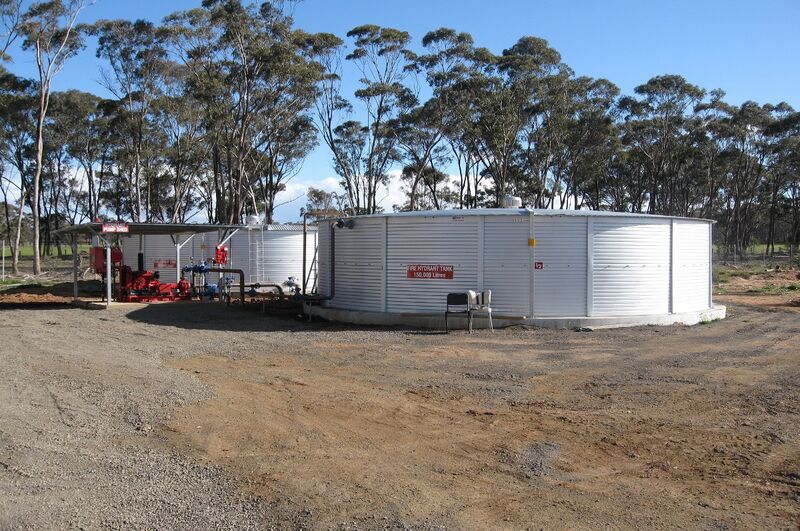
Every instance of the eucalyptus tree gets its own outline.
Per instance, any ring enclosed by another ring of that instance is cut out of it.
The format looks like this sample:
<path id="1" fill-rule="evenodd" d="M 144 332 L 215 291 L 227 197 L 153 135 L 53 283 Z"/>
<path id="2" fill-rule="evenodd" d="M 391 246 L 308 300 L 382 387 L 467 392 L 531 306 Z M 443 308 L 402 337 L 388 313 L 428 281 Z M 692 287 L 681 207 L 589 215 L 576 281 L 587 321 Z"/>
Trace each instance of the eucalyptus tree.
<path id="1" fill-rule="evenodd" d="M 161 132 L 163 141 L 161 148 L 161 173 L 159 197 L 154 214 L 156 218 L 170 223 L 185 222 L 196 208 L 201 207 L 204 200 L 198 197 L 198 193 L 208 172 L 211 148 L 206 139 L 206 130 L 203 114 L 197 110 L 203 105 L 185 88 L 186 69 L 176 64 L 172 64 L 166 69 L 164 94 L 154 102 L 152 113 L 153 126 Z"/>
<path id="2" fill-rule="evenodd" d="M 280 206 L 277 202 L 277 195 L 286 189 L 287 182 L 298 173 L 305 158 L 317 146 L 317 137 L 312 118 L 306 115 L 295 115 L 290 123 L 279 119 L 269 128 L 273 129 L 269 135 L 261 135 L 264 141 L 257 143 L 252 162 L 252 173 L 257 177 L 251 188 L 252 199 L 256 204 L 253 211 L 258 212 L 259 206 L 263 208 L 265 224 L 273 223 L 275 207 Z"/>
<path id="3" fill-rule="evenodd" d="M 287 182 L 297 174 L 305 158 L 317 145 L 317 137 L 313 119 L 313 113 L 318 93 L 317 86 L 324 73 L 323 67 L 307 54 L 305 36 L 303 32 L 291 32 L 284 36 L 282 41 L 273 45 L 270 51 L 268 74 L 263 76 L 263 92 L 266 103 L 255 118 L 251 143 L 253 148 L 248 168 L 251 176 L 248 192 L 253 202 L 252 213 L 259 214 L 259 207 L 263 208 L 265 223 L 272 223 L 278 193 L 284 190 Z"/>
<path id="4" fill-rule="evenodd" d="M 49 255 L 53 241 L 52 232 L 58 228 L 66 218 L 65 214 L 69 211 L 70 197 L 73 193 L 79 193 L 80 189 L 72 173 L 72 161 L 68 151 L 68 120 L 62 118 L 66 106 L 59 92 L 53 92 L 51 96 L 48 117 L 44 131 L 44 155 L 42 163 L 40 205 L 40 216 L 43 222 L 43 253 Z M 60 241 L 56 241 L 59 257 L 62 253 Z"/>
<path id="5" fill-rule="evenodd" d="M 347 210 L 347 206 L 345 203 L 345 197 L 335 191 L 329 192 L 322 189 L 311 186 L 307 189 L 307 202 L 305 207 L 300 211 L 311 220 L 318 220 L 326 218 L 334 218 L 344 215 Z"/>
<path id="6" fill-rule="evenodd" d="M 30 196 L 30 161 L 32 157 L 32 151 L 35 96 L 30 82 L 14 75 L 0 67 L 0 167 L 2 171 L 0 178 L 0 192 L 3 196 L 3 207 L 5 236 L 10 243 L 12 258 L 12 274 L 18 274 L 19 260 L 19 249 L 25 216 L 25 206 Z M 12 205 L 16 197 L 17 205 Z"/>
<path id="7" fill-rule="evenodd" d="M 305 36 L 305 50 L 323 69 L 317 86 L 318 92 L 316 104 L 316 128 L 324 143 L 331 152 L 334 171 L 340 177 L 345 199 L 341 201 L 347 213 L 354 215 L 365 211 L 366 200 L 364 170 L 365 151 L 367 146 L 368 129 L 358 121 L 347 119 L 353 112 L 352 104 L 341 93 L 342 69 L 344 54 L 344 41 L 332 34 L 323 33 Z"/>
<path id="8" fill-rule="evenodd" d="M 448 28 L 440 28 L 426 34 L 421 41 L 426 51 L 415 61 L 418 70 L 424 71 L 426 80 L 433 93 L 431 100 L 426 105 L 440 126 L 458 172 L 458 199 L 454 202 L 459 208 L 477 207 L 483 175 L 479 170 L 480 164 L 476 149 L 474 121 L 475 117 L 476 83 L 472 82 L 477 74 L 477 69 L 492 56 L 486 49 L 476 49 L 471 35 Z"/>
<path id="9" fill-rule="evenodd" d="M 350 30 L 347 35 L 354 40 L 354 49 L 345 57 L 354 63 L 362 76 L 360 80 L 361 88 L 356 90 L 355 97 L 362 102 L 366 115 L 366 146 L 363 175 L 365 196 L 354 203 L 356 207 L 361 206 L 367 214 L 377 212 L 377 193 L 379 186 L 387 184 L 389 167 L 399 158 L 396 148 L 397 141 L 390 128 L 391 121 L 398 116 L 401 109 L 410 106 L 415 97 L 404 84 L 415 56 L 408 48 L 410 36 L 407 32 L 374 25 L 361 25 Z M 363 199 L 363 205 L 358 204 Z"/>
<path id="10" fill-rule="evenodd" d="M 23 0 L 0 0 L 0 38 L 0 62 L 10 61 L 11 58 L 7 55 L 9 49 L 19 37 L 23 19 Z"/>
<path id="11" fill-rule="evenodd" d="M 401 174 L 402 180 L 406 182 L 408 199 L 407 209 L 412 211 L 422 209 L 417 200 L 421 192 L 420 188 L 424 186 L 431 195 L 430 205 L 435 209 L 439 209 L 444 205 L 438 193 L 442 188 L 441 184 L 449 178 L 436 168 L 445 166 L 450 161 L 448 150 L 444 143 L 445 134 L 441 101 L 434 97 L 423 104 L 408 110 L 389 125 L 397 140 L 397 149 L 402 160 L 406 163 Z"/>
<path id="12" fill-rule="evenodd" d="M 154 23 L 142 20 L 102 20 L 95 23 L 93 31 L 98 37 L 97 57 L 105 60 L 109 68 L 101 70 L 103 86 L 118 100 L 119 124 L 123 121 L 130 140 L 125 147 L 131 151 L 126 157 L 131 163 L 130 177 L 133 181 L 127 185 L 133 192 L 134 206 L 132 214 L 135 221 L 149 220 L 152 208 L 150 183 L 143 178 L 143 162 L 151 125 L 151 109 L 162 93 L 166 53 L 162 37 Z"/>
<path id="13" fill-rule="evenodd" d="M 633 89 L 638 97 L 623 97 L 619 103 L 624 119 L 622 134 L 623 142 L 638 166 L 647 185 L 646 210 L 652 214 L 681 214 L 676 203 L 676 185 L 684 178 L 690 154 L 692 135 L 690 116 L 706 95 L 704 90 L 687 82 L 683 77 L 675 75 L 656 76 Z"/>
<path id="14" fill-rule="evenodd" d="M 8 114 L 7 111 L 13 107 L 9 98 L 13 98 L 20 89 L 21 80 L 6 70 L 2 63 L 12 59 L 6 53 L 19 36 L 19 31 L 22 19 L 22 0 L 0 0 L 0 44 L 0 111 L 3 121 L 2 126 L 5 131 Z M 3 196 L 3 211 L 4 217 L 3 230 L 7 240 L 11 243 L 12 212 L 15 208 L 10 204 L 11 196 L 10 192 L 16 183 L 6 172 L 6 167 L 4 163 L 0 165 L 0 192 Z M 0 146 L 4 158 L 8 146 L 6 135 L 0 136 Z M 22 208 L 24 194 L 20 194 L 20 213 Z M 15 258 L 14 263 L 14 273 L 16 273 L 17 262 Z M 12 243 L 12 255 L 16 255 L 15 248 Z"/>
<path id="15" fill-rule="evenodd" d="M 516 172 L 522 178 L 513 184 L 517 195 L 521 196 L 526 204 L 541 208 L 555 207 L 554 200 L 561 182 L 559 167 L 564 165 L 563 159 L 571 101 L 570 79 L 572 72 L 561 60 L 560 54 L 543 39 L 534 37 L 523 37 L 513 46 L 504 52 L 499 61 L 500 72 L 506 77 L 518 100 L 515 104 L 523 118 L 523 124 L 519 136 L 519 152 Z"/>
<path id="16" fill-rule="evenodd" d="M 22 17 L 21 30 L 24 37 L 22 49 L 33 52 L 37 69 L 38 95 L 36 119 L 35 164 L 32 181 L 31 198 L 31 207 L 33 219 L 33 272 L 36 276 L 41 273 L 40 247 L 40 223 L 39 200 L 44 152 L 44 131 L 53 80 L 69 59 L 77 54 L 84 47 L 83 36 L 85 28 L 77 24 L 77 19 L 84 6 L 84 0 L 51 0 L 32 4 Z"/>
<path id="17" fill-rule="evenodd" d="M 169 51 L 187 70 L 181 84 L 182 93 L 194 100 L 204 133 L 204 142 L 207 146 L 210 159 L 207 164 L 207 177 L 199 183 L 198 191 L 209 222 L 225 222 L 229 217 L 228 195 L 232 177 L 226 169 L 225 161 L 230 160 L 230 150 L 226 148 L 225 136 L 230 129 L 229 122 L 231 105 L 227 90 L 222 52 L 218 48 L 219 30 L 211 23 L 211 8 L 197 8 L 186 11 L 174 13 L 165 18 L 163 26 Z"/>
<path id="18" fill-rule="evenodd" d="M 783 191 L 782 195 L 787 213 L 785 223 L 787 227 L 787 243 L 789 243 L 789 255 L 790 267 L 794 262 L 800 242 L 800 113 L 789 109 L 784 109 L 784 114 L 769 127 L 768 132 L 776 138 L 775 148 L 776 158 L 774 162 L 773 171 L 780 176 L 783 186 Z"/>
<path id="19" fill-rule="evenodd" d="M 764 241 L 766 245 L 765 253 L 770 256 L 774 255 L 780 214 L 780 210 L 784 207 L 783 201 L 790 185 L 790 178 L 784 163 L 786 153 L 791 151 L 791 147 L 785 143 L 795 140 L 794 132 L 788 127 L 778 125 L 784 123 L 788 117 L 790 121 L 795 110 L 784 101 L 771 107 L 771 117 L 770 124 L 766 126 L 765 134 L 769 143 L 767 163 L 767 169 L 763 186 L 764 202 L 766 207 L 767 229 Z"/>
<path id="20" fill-rule="evenodd" d="M 522 196 L 525 203 L 535 206 L 545 206 L 548 196 L 548 181 L 554 151 L 548 143 L 547 134 L 555 134 L 555 118 L 559 116 L 559 109 L 549 106 L 544 102 L 556 103 L 555 95 L 562 95 L 554 86 L 568 77 L 570 73 L 567 67 L 561 63 L 561 56 L 545 40 L 534 37 L 523 37 L 501 55 L 489 58 L 475 78 L 479 95 L 477 102 L 476 139 L 477 151 L 486 172 L 492 179 L 495 204 L 499 205 L 505 195 L 513 191 Z"/>
<path id="21" fill-rule="evenodd" d="M 263 164 L 270 160 L 295 161 L 309 151 L 299 147 L 307 144 L 307 135 L 286 136 L 285 129 L 298 129 L 313 104 L 320 69 L 310 63 L 298 31 L 292 29 L 292 20 L 277 3 L 245 4 L 236 0 L 209 0 L 200 8 L 173 14 L 164 21 L 171 47 L 188 69 L 187 89 L 202 103 L 207 136 L 211 146 L 212 220 L 231 223 L 239 221 L 246 212 L 258 214 L 258 202 L 253 200 L 260 171 L 272 172 L 265 180 L 274 186 L 267 196 L 273 196 L 288 176 L 275 173 L 289 167 L 285 164 Z M 288 139 L 299 142 L 288 148 Z"/>
<path id="22" fill-rule="evenodd" d="M 569 81 L 569 93 L 570 101 L 567 110 L 562 162 L 560 175 L 563 184 L 558 188 L 558 204 L 562 209 L 570 205 L 577 210 L 585 206 L 595 209 L 607 208 L 603 191 L 608 185 L 608 178 L 618 147 L 618 131 L 616 127 L 615 103 L 619 93 L 618 87 L 606 79 L 594 79 L 586 77 L 578 77 Z"/>
<path id="23" fill-rule="evenodd" d="M 342 179 L 341 183 L 347 197 L 347 203 L 351 216 L 367 212 L 364 206 L 368 197 L 368 193 L 364 176 L 364 162 L 366 158 L 369 129 L 356 120 L 349 120 L 337 125 L 330 134 L 331 138 L 331 150 L 334 154 L 333 161 L 334 170 Z"/>
<path id="24" fill-rule="evenodd" d="M 58 94 L 61 102 L 58 119 L 66 133 L 66 145 L 69 155 L 80 168 L 84 178 L 86 193 L 86 198 L 83 210 L 88 219 L 96 219 L 100 213 L 100 193 L 107 178 L 107 169 L 111 162 L 110 157 L 112 146 L 112 140 L 108 116 L 105 110 L 107 103 L 96 95 L 76 90 L 70 90 Z"/>
<path id="25" fill-rule="evenodd" d="M 499 58 L 492 56 L 487 58 L 470 80 L 470 87 L 475 95 L 473 100 L 474 126 L 473 136 L 476 154 L 486 173 L 493 183 L 494 206 L 500 206 L 502 198 L 511 191 L 511 177 L 519 145 L 519 136 L 527 121 L 527 116 L 524 104 L 528 92 L 526 88 L 505 75 L 499 66 Z"/>
<path id="26" fill-rule="evenodd" d="M 774 152 L 770 130 L 775 120 L 776 107 L 772 105 L 760 105 L 749 100 L 738 107 L 726 106 L 717 133 L 725 143 L 725 148 L 720 157 L 720 161 L 723 166 L 722 173 L 724 199 L 718 214 L 724 239 L 729 251 L 736 257 L 742 256 L 744 250 L 751 242 L 755 232 L 761 200 L 761 193 Z"/>
<path id="27" fill-rule="evenodd" d="M 347 36 L 353 39 L 354 48 L 345 58 L 353 63 L 362 76 L 354 97 L 362 103 L 366 124 L 347 118 L 354 108 L 340 93 L 340 82 L 342 43 L 338 39 L 323 35 L 317 39 L 318 59 L 327 71 L 319 83 L 320 96 L 317 102 L 317 124 L 324 142 L 332 152 L 334 168 L 339 175 L 353 213 L 375 213 L 378 209 L 377 193 L 380 187 L 388 183 L 390 167 L 398 160 L 397 139 L 389 124 L 399 116 L 401 107 L 409 105 L 414 96 L 404 83 L 409 75 L 410 65 L 415 56 L 407 47 L 410 41 L 409 33 L 373 25 L 362 25 L 351 30 Z"/>

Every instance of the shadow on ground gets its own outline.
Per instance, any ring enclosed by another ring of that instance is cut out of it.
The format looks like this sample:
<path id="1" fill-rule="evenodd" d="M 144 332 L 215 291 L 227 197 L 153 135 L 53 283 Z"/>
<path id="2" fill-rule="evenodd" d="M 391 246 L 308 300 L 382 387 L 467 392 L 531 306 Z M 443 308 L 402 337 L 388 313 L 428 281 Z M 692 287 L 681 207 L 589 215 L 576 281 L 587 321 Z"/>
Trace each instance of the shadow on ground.
<path id="1" fill-rule="evenodd" d="M 128 319 L 153 325 L 166 326 L 195 330 L 239 331 L 361 331 L 378 330 L 405 331 L 417 334 L 443 335 L 444 331 L 428 330 L 420 330 L 404 327 L 390 327 L 350 325 L 325 321 L 315 318 L 310 322 L 302 316 L 300 306 L 290 308 L 284 307 L 278 311 L 272 311 L 268 308 L 265 314 L 260 303 L 248 304 L 243 308 L 240 304 L 227 305 L 214 302 L 185 301 L 183 302 L 159 303 L 139 305 L 125 315 Z"/>

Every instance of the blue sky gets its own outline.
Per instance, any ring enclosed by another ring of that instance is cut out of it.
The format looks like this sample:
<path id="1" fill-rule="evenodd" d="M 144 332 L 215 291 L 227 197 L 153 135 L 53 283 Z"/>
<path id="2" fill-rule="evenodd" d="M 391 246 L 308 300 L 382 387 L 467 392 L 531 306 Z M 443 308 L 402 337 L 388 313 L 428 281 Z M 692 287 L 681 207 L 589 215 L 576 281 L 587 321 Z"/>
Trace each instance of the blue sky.
<path id="1" fill-rule="evenodd" d="M 576 74 L 608 78 L 626 93 L 657 74 L 679 74 L 705 89 L 721 88 L 727 92 L 727 100 L 735 105 L 751 99 L 760 103 L 785 101 L 800 109 L 800 0 L 693 0 L 606 0 L 602 1 L 554 0 L 405 0 L 397 2 L 374 0 L 303 0 L 295 9 L 296 26 L 312 32 L 325 31 L 343 35 L 354 26 L 366 23 L 395 27 L 410 32 L 416 49 L 426 31 L 444 26 L 471 33 L 477 44 L 498 52 L 512 45 L 523 34 L 546 38 Z M 102 18 L 142 18 L 158 21 L 171 12 L 198 6 L 202 0 L 97 0 L 83 12 L 83 23 Z M 320 147 L 310 156 L 283 196 L 284 201 L 301 195 L 309 184 L 332 189 L 337 181 L 326 148 Z M 93 44 L 67 65 L 54 84 L 55 90 L 73 88 L 105 94 L 98 82 L 98 64 Z M 303 197 L 278 209 L 277 218 L 281 221 L 294 221 L 305 202 Z M 22 55 L 9 68 L 19 75 L 33 75 L 31 59 Z M 345 70 L 345 95 L 351 95 L 358 75 Z M 385 194 L 384 207 L 389 208 L 400 199 L 395 188 Z"/>

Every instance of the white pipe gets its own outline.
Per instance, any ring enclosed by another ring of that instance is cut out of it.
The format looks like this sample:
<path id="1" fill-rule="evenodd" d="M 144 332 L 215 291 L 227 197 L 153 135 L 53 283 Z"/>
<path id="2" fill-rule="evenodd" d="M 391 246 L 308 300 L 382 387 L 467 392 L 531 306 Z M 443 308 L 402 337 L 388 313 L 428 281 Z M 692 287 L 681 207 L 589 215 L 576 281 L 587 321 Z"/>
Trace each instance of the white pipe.
<path id="1" fill-rule="evenodd" d="M 189 235 L 187 239 L 183 243 L 179 242 L 175 243 L 176 249 L 176 284 L 180 280 L 181 274 L 181 265 L 180 252 L 184 245 L 190 242 L 194 238 L 195 234 L 194 233 Z"/>
<path id="2" fill-rule="evenodd" d="M 217 248 L 219 248 L 230 240 L 240 229 L 238 227 L 237 229 L 233 230 L 228 236 L 217 245 Z"/>
<path id="3" fill-rule="evenodd" d="M 240 229 L 238 228 L 232 231 L 227 237 L 217 244 L 216 249 L 220 248 L 232 238 Z M 233 267 L 232 260 L 232 252 L 229 259 L 229 267 Z M 223 275 L 222 273 L 219 273 L 219 279 L 222 279 Z"/>
<path id="4" fill-rule="evenodd" d="M 77 234 L 73 234 L 72 248 L 73 258 L 73 301 L 76 302 L 78 301 L 78 276 L 79 260 L 78 255 Z"/>
<path id="5" fill-rule="evenodd" d="M 111 259 L 112 255 L 110 241 L 106 241 L 106 305 L 107 309 L 110 305 L 110 303 L 112 288 L 112 268 Z"/>

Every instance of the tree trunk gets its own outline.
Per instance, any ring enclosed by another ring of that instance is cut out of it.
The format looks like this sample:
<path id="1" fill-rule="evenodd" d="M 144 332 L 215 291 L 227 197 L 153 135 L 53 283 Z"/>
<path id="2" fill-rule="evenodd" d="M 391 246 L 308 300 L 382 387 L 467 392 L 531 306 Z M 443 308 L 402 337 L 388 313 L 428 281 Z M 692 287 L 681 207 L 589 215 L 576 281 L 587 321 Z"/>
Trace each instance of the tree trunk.
<path id="1" fill-rule="evenodd" d="M 17 218 L 15 240 L 12 249 L 12 274 L 17 275 L 19 274 L 19 263 L 20 247 L 22 223 L 23 217 L 25 193 L 24 185 L 24 181 L 21 180 L 20 199 Z"/>
<path id="2" fill-rule="evenodd" d="M 43 154 L 44 149 L 43 138 L 44 123 L 47 110 L 49 86 L 46 81 L 40 85 L 40 93 L 37 125 L 36 156 L 35 154 L 36 166 L 33 178 L 33 188 L 31 196 L 33 221 L 33 274 L 37 275 L 41 274 L 40 248 L 40 224 L 39 213 L 40 201 L 39 201 Z"/>

